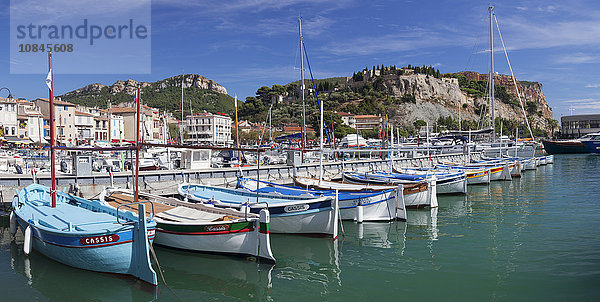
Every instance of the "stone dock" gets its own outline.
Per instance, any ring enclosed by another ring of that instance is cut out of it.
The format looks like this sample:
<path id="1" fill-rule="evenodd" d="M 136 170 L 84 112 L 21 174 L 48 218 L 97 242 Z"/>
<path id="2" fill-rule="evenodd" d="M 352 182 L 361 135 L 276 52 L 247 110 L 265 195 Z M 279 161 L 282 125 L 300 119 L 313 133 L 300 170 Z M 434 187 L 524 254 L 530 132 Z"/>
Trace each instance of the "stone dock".
<path id="1" fill-rule="evenodd" d="M 319 170 L 319 163 L 310 163 L 297 166 L 279 165 L 262 166 L 258 170 L 256 166 L 236 168 L 214 168 L 199 170 L 173 170 L 141 171 L 139 182 L 141 190 L 154 194 L 167 195 L 176 194 L 177 186 L 183 182 L 230 187 L 235 185 L 239 175 L 256 178 L 258 174 L 261 180 L 284 184 L 291 183 L 293 175 L 304 176 L 318 176 Z M 368 159 L 348 161 L 323 162 L 324 178 L 339 178 L 343 170 L 353 170 L 360 171 L 389 169 L 391 163 L 396 166 L 405 167 L 425 167 L 448 161 L 459 162 L 465 161 L 468 155 L 462 153 L 448 154 L 408 158 L 382 159 Z M 111 185 L 119 187 L 130 188 L 134 182 L 134 177 L 131 171 L 115 172 L 112 177 L 106 172 L 95 172 L 90 176 L 76 176 L 57 172 L 56 184 L 59 190 L 67 190 L 72 184 L 77 184 L 84 197 L 89 198 L 96 196 L 106 187 Z M 0 176 L 0 191 L 3 204 L 9 206 L 15 191 L 32 183 L 33 179 L 31 175 L 4 174 Z M 37 180 L 40 184 L 50 186 L 50 174 L 38 175 Z M 472 153 L 468 156 L 477 155 Z"/>

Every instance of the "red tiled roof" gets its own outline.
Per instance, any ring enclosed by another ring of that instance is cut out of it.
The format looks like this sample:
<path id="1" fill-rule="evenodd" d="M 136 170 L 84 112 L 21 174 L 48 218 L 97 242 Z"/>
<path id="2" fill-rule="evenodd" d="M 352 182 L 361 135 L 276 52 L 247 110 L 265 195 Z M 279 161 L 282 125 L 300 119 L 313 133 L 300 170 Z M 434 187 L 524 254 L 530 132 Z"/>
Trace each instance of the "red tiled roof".
<path id="1" fill-rule="evenodd" d="M 54 105 L 67 106 L 76 106 L 76 105 L 71 103 L 55 99 L 53 102 L 54 102 Z M 40 100 L 47 102 L 49 102 L 50 101 L 46 98 L 37 98 Z"/>
<path id="2" fill-rule="evenodd" d="M 78 111 L 76 109 L 75 114 L 75 115 L 90 116 L 95 116 L 89 113 Z"/>

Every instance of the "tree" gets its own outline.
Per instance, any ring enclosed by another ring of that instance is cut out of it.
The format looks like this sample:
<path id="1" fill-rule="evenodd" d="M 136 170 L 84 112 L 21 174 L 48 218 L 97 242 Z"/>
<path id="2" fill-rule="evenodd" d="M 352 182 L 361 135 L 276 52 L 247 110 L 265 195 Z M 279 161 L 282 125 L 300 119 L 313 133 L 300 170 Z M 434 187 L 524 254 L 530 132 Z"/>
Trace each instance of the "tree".
<path id="1" fill-rule="evenodd" d="M 554 136 L 554 129 L 558 128 L 559 124 L 559 122 L 557 120 L 549 118 L 547 118 L 547 122 L 551 129 L 551 136 Z"/>
<path id="2" fill-rule="evenodd" d="M 263 101 L 267 101 L 271 99 L 270 98 L 271 88 L 270 88 L 266 86 L 263 86 L 259 88 L 256 93 L 257 98 Z"/>
<path id="3" fill-rule="evenodd" d="M 417 120 L 416 120 L 413 124 L 415 128 L 416 128 L 418 132 L 419 131 L 421 127 L 425 126 L 428 124 L 423 120 L 419 120 L 421 119 Z"/>

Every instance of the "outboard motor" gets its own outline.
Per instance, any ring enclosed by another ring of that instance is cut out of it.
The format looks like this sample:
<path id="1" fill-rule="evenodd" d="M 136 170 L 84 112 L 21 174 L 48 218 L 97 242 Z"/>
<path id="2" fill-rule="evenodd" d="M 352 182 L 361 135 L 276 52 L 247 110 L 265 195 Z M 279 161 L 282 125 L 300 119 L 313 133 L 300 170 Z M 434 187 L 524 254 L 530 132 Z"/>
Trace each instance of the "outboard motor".
<path id="1" fill-rule="evenodd" d="M 66 161 L 64 161 L 64 160 L 60 162 L 60 171 L 64 173 L 67 173 L 68 171 L 68 169 Z"/>
<path id="2" fill-rule="evenodd" d="M 17 164 L 13 165 L 15 166 L 16 174 L 23 174 L 23 171 L 21 166 Z"/>

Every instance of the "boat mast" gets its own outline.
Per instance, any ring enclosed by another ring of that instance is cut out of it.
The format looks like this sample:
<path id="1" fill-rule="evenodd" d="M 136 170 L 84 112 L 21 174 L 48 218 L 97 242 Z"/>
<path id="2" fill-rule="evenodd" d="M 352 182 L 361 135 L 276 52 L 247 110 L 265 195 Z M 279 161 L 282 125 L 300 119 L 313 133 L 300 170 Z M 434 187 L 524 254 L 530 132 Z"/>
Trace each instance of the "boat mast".
<path id="1" fill-rule="evenodd" d="M 491 103 L 490 107 L 491 111 L 490 114 L 491 122 L 490 124 L 492 128 L 492 141 L 495 141 L 496 136 L 495 133 L 495 123 L 494 94 L 494 56 L 493 33 L 493 6 L 490 6 L 489 9 L 490 42 L 490 83 L 490 103 Z"/>
<path id="2" fill-rule="evenodd" d="M 272 134 L 272 103 L 269 109 L 269 129 L 270 143 L 274 142 L 273 141 Z"/>
<path id="3" fill-rule="evenodd" d="M 52 58 L 52 54 L 50 51 L 48 54 L 49 68 L 49 73 L 46 82 L 49 87 L 49 102 L 50 134 L 50 150 L 51 172 L 51 188 L 52 208 L 56 207 L 56 184 L 55 177 L 56 179 L 55 170 L 55 138 L 54 133 L 55 129 L 54 116 L 54 111 L 53 88 L 53 75 Z"/>
<path id="4" fill-rule="evenodd" d="M 236 136 L 236 146 L 239 150 L 239 135 L 238 116 L 238 108 L 237 95 L 236 93 L 234 101 L 235 112 L 235 116 Z M 241 160 L 241 151 L 238 150 L 238 165 L 241 165 L 242 161 Z"/>
<path id="5" fill-rule="evenodd" d="M 181 112 L 180 131 L 180 143 L 182 144 L 184 143 L 183 139 L 183 135 L 184 129 L 183 131 L 184 123 L 184 110 L 183 112 L 184 104 L 183 106 L 184 100 L 184 73 L 182 73 L 181 88 Z"/>
<path id="6" fill-rule="evenodd" d="M 139 199 L 139 154 L 141 146 L 139 142 L 140 122 L 140 107 L 141 99 L 140 88 L 139 84 L 137 89 L 136 112 L 136 127 L 135 125 L 136 133 L 135 137 L 136 143 L 135 141 L 136 147 L 136 152 L 135 175 L 135 179 L 134 198 L 134 202 L 138 203 Z M 143 215 L 140 212 L 139 215 Z"/>
<path id="7" fill-rule="evenodd" d="M 301 21 L 301 17 L 298 18 L 299 30 L 300 49 L 301 63 L 301 87 L 302 109 L 302 162 L 304 162 L 304 150 L 306 146 L 306 124 L 305 95 L 304 72 L 304 62 L 303 43 L 302 28 Z"/>
<path id="8" fill-rule="evenodd" d="M 324 122 L 323 101 L 321 101 L 320 103 L 319 101 L 320 107 L 320 146 L 319 167 L 319 184 L 320 184 L 323 178 L 323 140 L 324 126 Z M 315 86 L 315 96 L 317 92 Z M 311 78 L 312 76 L 312 70 L 311 72 Z M 314 84 L 314 79 L 313 82 Z"/>

